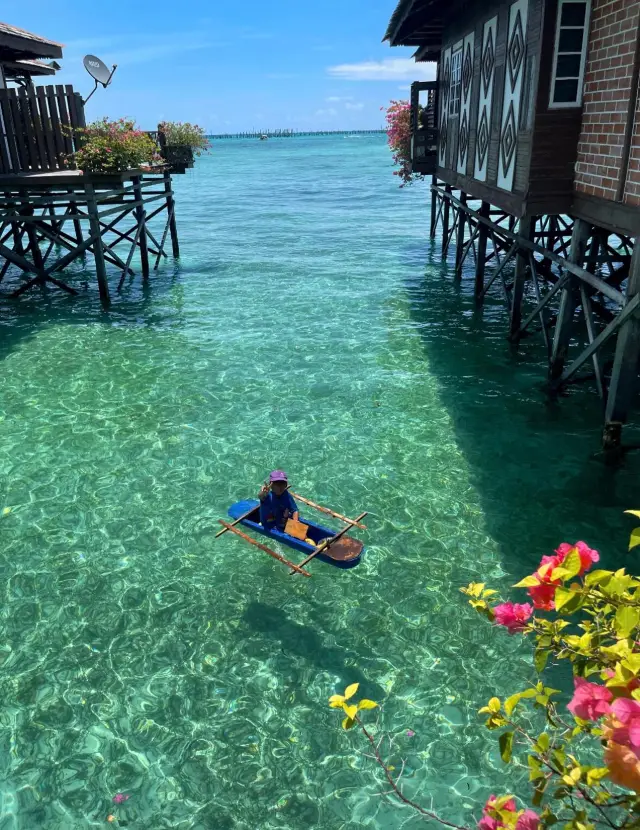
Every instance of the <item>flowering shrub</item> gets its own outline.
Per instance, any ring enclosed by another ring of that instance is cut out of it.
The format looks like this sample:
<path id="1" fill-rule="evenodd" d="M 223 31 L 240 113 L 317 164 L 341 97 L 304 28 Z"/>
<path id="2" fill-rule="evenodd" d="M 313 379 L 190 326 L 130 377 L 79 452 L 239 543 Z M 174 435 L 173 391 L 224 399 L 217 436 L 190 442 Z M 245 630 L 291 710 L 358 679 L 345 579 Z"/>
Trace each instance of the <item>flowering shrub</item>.
<path id="1" fill-rule="evenodd" d="M 565 830 L 629 830 L 640 827 L 640 580 L 622 570 L 590 570 L 599 560 L 599 553 L 581 541 L 561 544 L 552 556 L 544 556 L 535 572 L 513 586 L 527 591 L 531 603 L 497 602 L 498 592 L 475 582 L 462 589 L 473 608 L 510 634 L 532 635 L 535 641 L 534 664 L 540 674 L 550 658 L 570 661 L 574 687 L 572 699 L 564 708 L 555 699 L 559 692 L 539 682 L 502 700 L 494 696 L 478 711 L 487 716 L 485 727 L 500 731 L 499 744 L 502 761 L 510 764 L 516 750 L 524 750 L 532 789 L 531 806 L 519 809 L 512 795 L 489 796 L 477 825 L 480 830 L 537 830 L 561 823 Z M 332 696 L 329 704 L 347 713 L 342 728 L 360 727 L 374 749 L 372 757 L 384 771 L 391 793 L 423 815 L 458 830 L 466 830 L 406 799 L 399 785 L 400 775 L 394 776 L 378 750 L 383 740 L 362 722 L 359 710 L 374 708 L 373 700 L 350 706 L 347 701 L 357 690 L 356 683 L 341 696 Z M 532 735 L 515 713 L 528 705 L 540 719 L 540 732 Z M 630 549 L 640 544 L 640 530 L 633 531 Z M 554 612 L 546 617 L 536 612 Z M 626 511 L 639 517 L 640 511 Z"/>
<path id="2" fill-rule="evenodd" d="M 77 152 L 68 157 L 67 163 L 86 172 L 109 173 L 119 172 L 139 167 L 143 163 L 157 160 L 158 156 L 156 145 L 148 134 L 136 128 L 133 120 L 122 118 L 114 122 L 104 118 L 75 131 L 81 145 Z"/>
<path id="3" fill-rule="evenodd" d="M 159 130 L 165 134 L 167 146 L 188 146 L 194 151 L 195 155 L 199 155 L 203 152 L 209 149 L 210 144 L 205 135 L 204 129 L 197 125 L 193 125 L 188 122 L 163 122 L 159 125 Z"/>
<path id="4" fill-rule="evenodd" d="M 410 184 L 416 179 L 421 177 L 421 174 L 413 173 L 411 165 L 411 126 L 410 119 L 411 107 L 409 101 L 399 101 L 393 100 L 386 110 L 386 116 L 388 144 L 392 152 L 394 164 L 398 165 L 399 169 L 393 171 L 395 175 L 399 176 L 402 182 L 400 187 Z"/>

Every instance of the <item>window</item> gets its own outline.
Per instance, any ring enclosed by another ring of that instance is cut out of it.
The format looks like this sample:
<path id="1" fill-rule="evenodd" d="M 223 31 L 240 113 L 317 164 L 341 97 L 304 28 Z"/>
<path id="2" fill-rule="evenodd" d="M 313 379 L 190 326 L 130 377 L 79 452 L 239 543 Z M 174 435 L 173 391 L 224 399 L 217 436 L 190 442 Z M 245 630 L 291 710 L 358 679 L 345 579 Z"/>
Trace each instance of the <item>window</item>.
<path id="1" fill-rule="evenodd" d="M 452 53 L 451 64 L 450 86 L 449 107 L 449 116 L 454 117 L 459 116 L 460 110 L 461 85 L 462 67 L 462 48 Z"/>
<path id="2" fill-rule="evenodd" d="M 588 36 L 590 5 L 590 0 L 559 0 L 550 100 L 549 108 L 561 108 L 581 106 L 585 63 Z"/>

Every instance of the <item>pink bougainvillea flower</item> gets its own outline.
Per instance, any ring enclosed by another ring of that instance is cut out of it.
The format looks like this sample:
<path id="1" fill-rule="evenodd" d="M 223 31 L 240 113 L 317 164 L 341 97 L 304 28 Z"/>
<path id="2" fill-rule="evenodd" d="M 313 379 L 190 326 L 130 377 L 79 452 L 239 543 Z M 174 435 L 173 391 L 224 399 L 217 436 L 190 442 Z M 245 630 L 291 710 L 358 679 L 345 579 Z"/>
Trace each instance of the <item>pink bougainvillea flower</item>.
<path id="1" fill-rule="evenodd" d="M 541 610 L 553 610 L 555 606 L 554 602 L 555 592 L 557 582 L 546 582 L 540 581 L 538 585 L 529 587 L 527 594 L 531 597 L 534 607 Z"/>
<path id="2" fill-rule="evenodd" d="M 632 750 L 638 759 L 640 759 L 640 701 L 624 698 L 619 698 L 613 702 L 610 708 L 613 717 L 608 719 L 606 737 L 615 743 L 628 748 Z"/>
<path id="3" fill-rule="evenodd" d="M 119 793 L 113 797 L 112 801 L 117 804 L 120 804 L 127 801 L 131 796 L 127 794 Z"/>
<path id="4" fill-rule="evenodd" d="M 523 630 L 533 613 L 533 607 L 529 604 L 516 604 L 509 602 L 494 607 L 493 609 L 496 624 L 506 627 L 509 633 L 512 634 Z"/>
<path id="5" fill-rule="evenodd" d="M 500 822 L 496 819 L 488 815 L 484 815 L 477 824 L 478 830 L 497 830 L 502 826 Z"/>
<path id="6" fill-rule="evenodd" d="M 555 552 L 559 560 L 560 565 L 574 549 L 577 549 L 581 562 L 580 576 L 590 569 L 592 565 L 598 562 L 600 557 L 598 551 L 592 549 L 583 541 L 577 541 L 574 546 L 568 543 L 563 543 L 557 548 Z M 544 557 L 543 562 L 547 557 Z"/>
<path id="7" fill-rule="evenodd" d="M 415 734 L 414 730 L 408 729 L 406 733 L 407 737 L 413 737 Z"/>
<path id="8" fill-rule="evenodd" d="M 632 692 L 640 687 L 640 678 L 633 678 L 624 686 L 616 686 L 611 689 L 615 697 L 630 698 L 632 697 Z M 611 679 L 615 677 L 615 672 L 611 669 L 607 669 L 603 672 L 605 676 Z"/>
<path id="9" fill-rule="evenodd" d="M 516 824 L 516 830 L 538 830 L 540 823 L 540 817 L 536 812 L 530 809 L 526 809 L 519 817 Z"/>
<path id="10" fill-rule="evenodd" d="M 621 745 L 614 742 L 609 742 L 604 753 L 604 760 L 609 770 L 609 777 L 615 784 L 632 790 L 639 794 L 640 791 L 640 762 L 633 750 L 626 746 Z"/>
<path id="11" fill-rule="evenodd" d="M 590 682 L 580 677 L 574 677 L 574 695 L 567 707 L 574 716 L 584 720 L 594 721 L 611 712 L 610 702 L 613 696 L 608 688 Z"/>

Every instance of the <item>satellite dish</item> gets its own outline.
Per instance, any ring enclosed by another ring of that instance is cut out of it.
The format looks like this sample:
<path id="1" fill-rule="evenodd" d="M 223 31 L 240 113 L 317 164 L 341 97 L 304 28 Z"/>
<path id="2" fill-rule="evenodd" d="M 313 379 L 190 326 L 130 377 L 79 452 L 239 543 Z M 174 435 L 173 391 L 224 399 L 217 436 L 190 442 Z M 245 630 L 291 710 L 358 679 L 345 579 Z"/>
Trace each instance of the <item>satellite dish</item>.
<path id="1" fill-rule="evenodd" d="M 88 97 L 83 102 L 84 105 L 97 89 L 98 84 L 101 84 L 105 89 L 110 83 L 113 75 L 117 66 L 113 65 L 110 71 L 103 61 L 96 56 L 92 55 L 86 55 L 83 60 L 83 65 L 95 82 L 94 88 Z"/>

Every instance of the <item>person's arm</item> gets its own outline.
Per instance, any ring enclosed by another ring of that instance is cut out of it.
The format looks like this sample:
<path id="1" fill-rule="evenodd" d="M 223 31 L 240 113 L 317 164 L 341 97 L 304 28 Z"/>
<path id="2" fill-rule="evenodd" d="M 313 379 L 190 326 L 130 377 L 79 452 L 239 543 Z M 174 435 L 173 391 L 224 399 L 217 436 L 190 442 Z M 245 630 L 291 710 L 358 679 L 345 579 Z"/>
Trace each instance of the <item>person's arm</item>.
<path id="1" fill-rule="evenodd" d="M 260 502 L 264 502 L 268 495 L 270 490 L 270 485 L 265 482 L 262 487 L 258 495 Z"/>
<path id="2" fill-rule="evenodd" d="M 292 517 L 294 521 L 299 521 L 299 512 L 295 501 L 289 493 L 289 510 Z"/>

